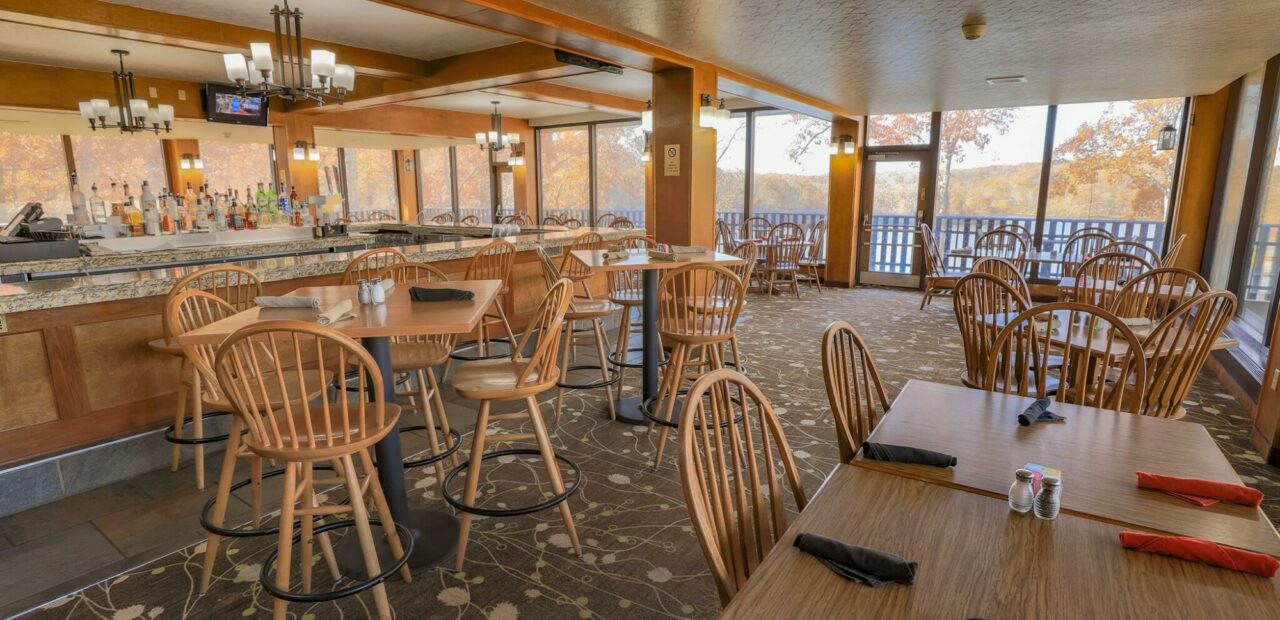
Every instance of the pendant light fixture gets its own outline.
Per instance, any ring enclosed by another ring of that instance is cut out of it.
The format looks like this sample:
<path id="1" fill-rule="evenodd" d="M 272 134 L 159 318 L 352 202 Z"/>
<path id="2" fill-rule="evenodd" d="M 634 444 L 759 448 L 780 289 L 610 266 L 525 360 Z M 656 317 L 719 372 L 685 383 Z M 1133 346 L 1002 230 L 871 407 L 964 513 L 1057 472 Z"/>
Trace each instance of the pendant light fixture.
<path id="1" fill-rule="evenodd" d="M 112 106 L 108 99 L 102 98 L 81 101 L 78 105 L 82 118 L 89 121 L 91 130 L 118 128 L 122 133 L 132 133 L 148 131 L 158 134 L 162 131 L 166 133 L 171 132 L 171 125 L 174 119 L 174 109 L 172 105 L 162 104 L 152 108 L 145 99 L 137 98 L 134 74 L 125 70 L 123 58 L 129 54 L 129 50 L 115 49 L 111 52 L 119 57 L 119 71 L 112 71 L 116 105 Z"/>
<path id="2" fill-rule="evenodd" d="M 301 30 L 302 11 L 291 8 L 286 0 L 282 6 L 276 5 L 269 11 L 274 20 L 275 44 L 280 54 L 278 62 L 274 59 L 270 42 L 250 42 L 250 58 L 238 53 L 223 54 L 227 77 L 240 87 L 241 95 L 266 98 L 275 97 L 290 101 L 313 100 L 322 105 L 329 101 L 343 102 L 347 93 L 353 92 L 355 83 L 355 70 L 350 65 L 336 64 L 336 56 L 332 51 L 312 48 L 309 66 L 303 62 L 304 54 Z"/>
<path id="3" fill-rule="evenodd" d="M 491 123 L 489 132 L 476 132 L 475 140 L 480 149 L 498 152 L 510 146 L 520 144 L 521 140 L 520 134 L 515 132 L 503 133 L 502 117 L 498 110 L 499 101 L 491 101 L 494 110 L 490 117 Z"/>

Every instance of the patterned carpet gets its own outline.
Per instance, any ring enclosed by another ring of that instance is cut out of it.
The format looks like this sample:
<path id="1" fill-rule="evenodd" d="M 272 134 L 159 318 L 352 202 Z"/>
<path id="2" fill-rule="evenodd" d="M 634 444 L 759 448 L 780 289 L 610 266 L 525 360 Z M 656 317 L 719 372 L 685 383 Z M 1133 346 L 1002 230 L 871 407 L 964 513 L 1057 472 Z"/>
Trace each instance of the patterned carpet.
<path id="1" fill-rule="evenodd" d="M 389 597 L 399 617 L 428 618 L 711 618 L 720 610 L 715 588 L 689 524 L 674 462 L 675 442 L 672 438 L 661 469 L 650 468 L 656 433 L 608 421 L 598 393 L 571 393 L 553 439 L 558 451 L 580 464 L 585 481 L 571 502 L 585 554 L 574 556 L 557 511 L 505 519 L 478 519 L 473 526 L 465 573 L 447 567 L 415 571 L 413 583 L 388 582 Z M 948 298 L 921 312 L 917 292 L 864 288 L 855 290 L 805 291 L 802 301 L 751 294 L 739 333 L 750 374 L 771 399 L 785 426 L 807 490 L 812 493 L 837 462 L 837 451 L 819 361 L 820 334 L 829 322 L 841 318 L 855 324 L 873 349 L 891 400 L 912 377 L 956 384 L 964 363 Z M 54 601 L 29 615 L 34 618 L 216 618 L 269 616 L 273 599 L 256 582 L 264 558 L 274 546 L 274 539 L 242 539 L 222 547 L 214 584 L 204 597 L 196 593 L 204 547 L 203 542 L 78 593 Z M 1187 403 L 1189 419 L 1206 425 L 1245 481 L 1266 493 L 1265 511 L 1280 522 L 1280 469 L 1266 465 L 1247 445 L 1248 415 L 1215 379 L 1202 375 Z M 548 490 L 534 484 L 524 461 L 512 460 L 488 470 L 483 492 L 486 506 L 522 505 Z M 364 618 L 374 615 L 372 596 L 367 594 L 318 605 L 292 604 L 289 611 L 296 618 Z M 409 471 L 410 502 L 444 509 L 434 468 Z M 474 419 L 474 405 L 456 400 L 449 404 L 454 425 L 467 427 Z M 329 587 L 324 569 L 317 568 L 317 589 Z M 626 390 L 634 394 L 638 372 L 629 372 Z"/>

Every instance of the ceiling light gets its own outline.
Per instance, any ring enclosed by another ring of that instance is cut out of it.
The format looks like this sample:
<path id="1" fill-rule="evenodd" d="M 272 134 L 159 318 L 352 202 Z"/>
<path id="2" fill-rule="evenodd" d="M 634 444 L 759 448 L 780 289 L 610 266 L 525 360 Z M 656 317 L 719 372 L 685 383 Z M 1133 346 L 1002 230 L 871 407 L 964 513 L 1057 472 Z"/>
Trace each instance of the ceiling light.
<path id="1" fill-rule="evenodd" d="M 303 42 L 301 31 L 302 11 L 290 8 L 286 0 L 282 8 L 278 4 L 269 11 L 274 18 L 276 45 L 282 48 L 278 74 L 270 43 L 264 42 L 251 42 L 249 60 L 239 53 L 223 54 L 227 77 L 241 87 L 241 95 L 265 98 L 276 97 L 291 101 L 313 100 L 321 104 L 333 99 L 342 104 L 347 93 L 354 90 L 355 72 L 353 67 L 336 63 L 336 55 L 331 50 L 311 49 L 309 67 L 304 65 Z M 273 77 L 279 75 L 280 83 L 273 82 Z M 338 89 L 336 95 L 330 93 L 334 88 Z"/>
<path id="2" fill-rule="evenodd" d="M 489 132 L 476 132 L 475 140 L 482 150 L 488 150 L 496 152 L 521 143 L 521 135 L 515 132 L 503 133 L 502 117 L 498 110 L 499 101 L 490 101 L 494 109 L 490 116 L 491 124 Z"/>
<path id="3" fill-rule="evenodd" d="M 134 74 L 125 70 L 123 59 L 130 53 L 126 50 L 116 49 L 111 52 L 118 56 L 120 69 L 112 73 L 117 106 L 111 106 L 108 99 L 95 99 L 79 102 L 78 107 L 82 118 L 89 121 L 91 130 L 117 128 L 123 133 L 132 133 L 146 131 L 157 133 L 171 131 L 171 125 L 174 119 L 174 110 L 171 105 L 163 104 L 151 109 L 147 99 L 137 98 Z"/>
<path id="4" fill-rule="evenodd" d="M 985 80 L 988 85 L 1005 85 L 1026 83 L 1028 79 L 1023 75 L 1017 75 L 1015 76 L 992 77 Z"/>
<path id="5" fill-rule="evenodd" d="M 640 126 L 643 132 L 653 132 L 653 109 L 651 100 L 646 102 L 646 109 L 641 112 L 640 121 Z"/>

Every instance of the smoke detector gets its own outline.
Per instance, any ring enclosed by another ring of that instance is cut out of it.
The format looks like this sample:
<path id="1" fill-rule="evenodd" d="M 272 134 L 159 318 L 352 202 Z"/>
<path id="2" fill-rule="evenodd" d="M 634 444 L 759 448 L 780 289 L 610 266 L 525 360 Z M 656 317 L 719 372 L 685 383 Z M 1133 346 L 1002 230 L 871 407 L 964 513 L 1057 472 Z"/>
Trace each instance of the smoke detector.
<path id="1" fill-rule="evenodd" d="M 963 35 L 966 40 L 977 40 L 984 36 L 986 31 L 987 25 L 984 19 L 980 17 L 973 17 L 966 20 L 962 25 L 962 31 Z"/>

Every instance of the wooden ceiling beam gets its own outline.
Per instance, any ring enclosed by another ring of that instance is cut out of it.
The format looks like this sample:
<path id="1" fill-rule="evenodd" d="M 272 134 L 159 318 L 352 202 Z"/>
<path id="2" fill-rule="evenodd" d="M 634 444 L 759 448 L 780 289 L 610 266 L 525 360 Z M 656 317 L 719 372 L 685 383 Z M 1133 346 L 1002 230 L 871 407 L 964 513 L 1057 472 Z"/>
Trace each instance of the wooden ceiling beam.
<path id="1" fill-rule="evenodd" d="M 646 109 L 646 102 L 616 95 L 545 82 L 536 82 L 489 89 L 484 92 L 534 101 L 581 107 L 591 110 L 627 114 L 636 114 Z"/>
<path id="2" fill-rule="evenodd" d="M 269 41 L 274 47 L 274 32 L 94 0 L 4 0 L 0 5 L 0 21 L 36 26 L 217 53 L 248 53 L 250 41 Z M 388 78 L 412 78 L 429 75 L 429 62 L 424 60 L 326 41 L 303 39 L 306 49 L 316 46 L 333 51 L 342 62 L 354 66 L 358 73 Z M 263 24 L 269 23 L 268 3 L 263 4 Z M 279 56 L 282 50 L 272 49 Z"/>

